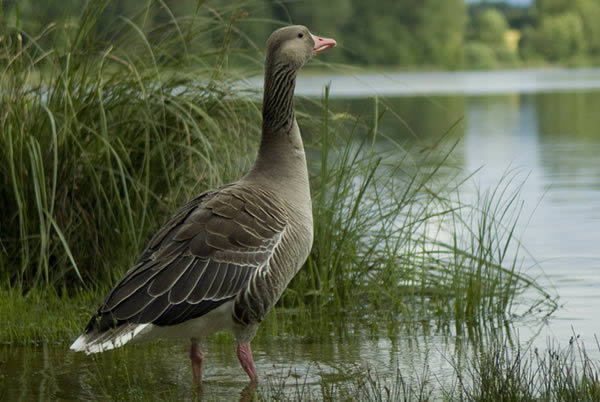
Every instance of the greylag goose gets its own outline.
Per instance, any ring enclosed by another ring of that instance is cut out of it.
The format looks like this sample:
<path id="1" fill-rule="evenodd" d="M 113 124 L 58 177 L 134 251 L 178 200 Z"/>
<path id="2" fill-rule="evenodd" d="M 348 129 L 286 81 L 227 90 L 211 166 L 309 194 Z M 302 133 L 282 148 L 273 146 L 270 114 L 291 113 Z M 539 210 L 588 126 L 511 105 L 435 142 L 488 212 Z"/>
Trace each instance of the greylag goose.
<path id="1" fill-rule="evenodd" d="M 305 26 L 289 26 L 275 31 L 268 39 L 266 49 L 262 136 L 256 162 L 248 174 L 236 182 L 201 194 L 182 207 L 158 230 L 134 265 L 108 295 L 83 332 L 71 346 L 71 350 L 96 353 L 119 347 L 127 343 L 174 337 L 191 339 L 190 357 L 195 381 L 201 384 L 203 353 L 200 347 L 202 338 L 221 330 L 231 330 L 237 343 L 237 355 L 242 366 L 254 384 L 258 378 L 250 346 L 259 324 L 275 304 L 288 284 L 307 258 L 312 245 L 313 225 L 307 168 L 303 144 L 294 113 L 293 97 L 297 72 L 311 57 L 336 45 L 335 40 L 313 36 Z"/>

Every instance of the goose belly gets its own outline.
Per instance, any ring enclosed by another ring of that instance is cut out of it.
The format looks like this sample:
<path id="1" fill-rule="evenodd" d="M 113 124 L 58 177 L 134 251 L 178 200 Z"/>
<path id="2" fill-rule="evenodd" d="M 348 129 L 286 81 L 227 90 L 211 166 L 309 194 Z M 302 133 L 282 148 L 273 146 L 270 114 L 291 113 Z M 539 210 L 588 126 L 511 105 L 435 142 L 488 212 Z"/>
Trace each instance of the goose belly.
<path id="1" fill-rule="evenodd" d="M 204 338 L 214 333 L 226 330 L 233 330 L 234 324 L 232 319 L 233 301 L 228 301 L 215 309 L 202 316 L 188 320 L 180 324 L 168 326 L 160 326 L 151 324 L 146 326 L 133 340 L 134 343 L 163 338 Z"/>

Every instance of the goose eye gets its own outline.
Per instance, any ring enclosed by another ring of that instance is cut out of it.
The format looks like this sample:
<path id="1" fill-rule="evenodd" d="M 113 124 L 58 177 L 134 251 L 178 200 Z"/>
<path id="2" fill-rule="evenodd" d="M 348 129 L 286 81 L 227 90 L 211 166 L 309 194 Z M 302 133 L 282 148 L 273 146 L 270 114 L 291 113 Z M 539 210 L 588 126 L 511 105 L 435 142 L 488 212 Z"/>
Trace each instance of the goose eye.
<path id="1" fill-rule="evenodd" d="M 298 33 L 298 38 L 303 38 L 304 34 L 303 36 L 303 33 Z"/>

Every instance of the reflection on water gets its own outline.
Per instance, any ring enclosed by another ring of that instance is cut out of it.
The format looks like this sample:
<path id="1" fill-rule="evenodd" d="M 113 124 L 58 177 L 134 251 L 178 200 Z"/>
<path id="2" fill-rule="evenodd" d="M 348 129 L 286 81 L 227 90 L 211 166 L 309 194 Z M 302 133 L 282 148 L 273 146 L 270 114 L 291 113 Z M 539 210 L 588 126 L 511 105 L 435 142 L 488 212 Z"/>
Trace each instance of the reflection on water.
<path id="1" fill-rule="evenodd" d="M 549 337 L 566 344 L 574 329 L 590 346 L 599 329 L 597 320 L 600 302 L 600 92 L 523 94 L 522 95 L 379 98 L 378 112 L 388 110 L 379 121 L 380 130 L 392 140 L 424 147 L 431 146 L 462 117 L 460 124 L 453 128 L 448 138 L 461 140 L 447 163 L 468 173 L 480 169 L 473 180 L 483 189 L 495 186 L 509 169 L 519 169 L 527 180 L 520 193 L 524 203 L 522 225 L 518 231 L 529 256 L 522 266 L 546 285 L 555 287 L 562 306 L 547 322 L 534 325 L 535 331 L 525 326 L 516 328 L 519 338 L 527 339 L 534 333 L 541 332 L 533 342 L 543 349 Z M 314 316 L 276 330 L 276 317 L 269 317 L 254 346 L 256 361 L 268 393 L 269 385 L 287 384 L 289 389 L 320 389 L 339 384 L 347 384 L 370 368 L 392 376 L 398 368 L 411 379 L 427 371 L 440 380 L 452 381 L 452 360 L 455 350 L 469 335 L 454 338 L 424 324 L 411 331 L 403 328 L 388 329 L 396 323 L 374 322 L 362 316 L 332 323 L 326 330 L 312 329 L 307 320 L 330 320 L 326 317 Z M 185 346 L 163 343 L 158 345 L 139 345 L 92 357 L 68 352 L 66 346 L 0 347 L 0 400 L 51 398 L 70 399 L 189 399 L 195 398 Z M 205 400 L 239 398 L 247 380 L 236 359 L 232 342 L 213 341 L 207 350 Z M 333 110 L 362 116 L 368 127 L 372 123 L 375 107 L 373 99 L 361 98 L 352 100 L 338 99 L 331 103 Z M 389 140 L 380 136 L 375 146 L 384 148 Z M 543 268 L 545 275 L 541 277 L 535 261 Z"/>
<path id="2" fill-rule="evenodd" d="M 461 139 L 447 164 L 463 169 L 464 174 L 478 172 L 474 177 L 473 193 L 495 187 L 510 169 L 517 169 L 525 182 L 520 195 L 524 202 L 522 225 L 519 229 L 520 237 L 529 257 L 523 264 L 536 277 L 541 274 L 535 266 L 538 262 L 544 274 L 539 280 L 547 286 L 556 288 L 562 307 L 552 317 L 539 338 L 542 345 L 551 337 L 566 342 L 574 331 L 591 344 L 599 331 L 597 313 L 600 306 L 600 148 L 600 92 L 574 92 L 477 96 L 400 97 L 379 99 L 379 111 L 387 109 L 391 110 L 379 122 L 380 130 L 395 141 L 426 146 L 434 144 L 461 116 L 462 122 L 452 130 L 448 140 Z M 333 107 L 364 116 L 369 126 L 373 122 L 374 100 L 361 98 L 353 100 L 336 100 Z M 379 147 L 386 148 L 385 139 L 380 138 Z M 520 328 L 520 334 L 530 333 L 524 328 Z"/>
<path id="3" fill-rule="evenodd" d="M 560 303 L 564 306 L 553 315 L 544 333 L 564 341 L 575 331 L 592 345 L 593 335 L 599 333 L 597 312 L 600 308 L 600 249 L 598 245 L 600 237 L 600 120 L 597 111 L 600 104 L 600 93 L 584 93 L 545 94 L 489 98 L 469 98 L 466 111 L 464 150 L 464 166 L 469 171 L 484 166 L 479 178 L 483 186 L 490 186 L 511 166 L 522 170 L 528 177 L 521 194 L 525 202 L 525 217 L 532 216 L 521 236 L 524 246 L 539 263 L 560 296 Z"/>
<path id="4" fill-rule="evenodd" d="M 418 72 L 362 74 L 354 75 L 333 75 L 299 76 L 296 93 L 305 96 L 320 96 L 323 87 L 330 83 L 332 87 L 332 96 L 338 98 L 364 98 L 376 93 L 382 96 L 410 96 L 425 95 L 434 96 L 455 94 L 468 96 L 498 94 L 511 94 L 554 93 L 565 91 L 600 89 L 600 69 L 557 70 L 515 70 L 495 71 L 422 73 Z M 257 87 L 262 85 L 262 77 L 249 80 L 250 86 Z"/>
<path id="5" fill-rule="evenodd" d="M 185 400 L 196 399 L 198 390 L 193 386 L 186 345 L 167 342 L 160 342 L 152 345 L 134 345 L 97 355 L 88 356 L 69 352 L 66 346 L 41 345 L 36 347 L 26 346 L 0 346 L 0 400 L 66 399 L 85 400 Z M 262 380 L 258 391 L 264 399 L 270 400 L 284 391 L 287 397 L 301 400 L 313 398 L 297 398 L 301 394 L 322 398 L 322 387 L 330 387 L 350 393 L 354 382 L 370 370 L 384 376 L 393 375 L 400 366 L 406 379 L 415 379 L 425 371 L 434 371 L 439 378 L 452 378 L 452 368 L 445 356 L 453 356 L 453 345 L 446 343 L 447 338 L 439 336 L 409 336 L 389 338 L 380 333 L 375 336 L 364 331 L 358 331 L 340 338 L 332 336 L 318 341 L 295 337 L 293 342 L 282 336 L 273 337 L 259 336 L 253 346 L 255 361 Z M 237 362 L 233 341 L 213 342 L 208 343 L 204 367 L 204 379 L 201 395 L 203 400 L 244 400 L 248 397 L 247 377 Z"/>

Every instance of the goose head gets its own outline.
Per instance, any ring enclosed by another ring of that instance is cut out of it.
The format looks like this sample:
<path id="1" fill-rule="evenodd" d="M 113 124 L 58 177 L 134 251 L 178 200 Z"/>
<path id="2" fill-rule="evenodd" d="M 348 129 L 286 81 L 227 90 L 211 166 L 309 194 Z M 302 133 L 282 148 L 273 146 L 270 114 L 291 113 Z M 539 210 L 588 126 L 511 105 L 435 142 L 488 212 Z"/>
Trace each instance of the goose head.
<path id="1" fill-rule="evenodd" d="M 336 46 L 336 41 L 332 39 L 320 37 L 312 34 L 305 26 L 298 25 L 281 28 L 273 32 L 267 41 L 267 64 L 284 64 L 289 66 L 298 71 L 310 58 L 317 54 L 321 53 L 330 48 Z"/>

